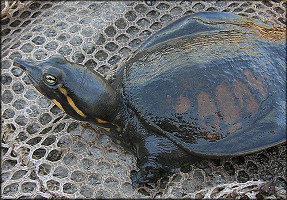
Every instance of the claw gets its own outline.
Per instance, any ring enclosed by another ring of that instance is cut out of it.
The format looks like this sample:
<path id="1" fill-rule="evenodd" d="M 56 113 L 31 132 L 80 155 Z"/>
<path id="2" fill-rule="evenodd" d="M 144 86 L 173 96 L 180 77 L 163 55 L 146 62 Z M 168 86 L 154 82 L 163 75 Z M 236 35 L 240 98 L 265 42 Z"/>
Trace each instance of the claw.
<path id="1" fill-rule="evenodd" d="M 132 184 L 135 188 L 141 185 L 148 184 L 146 183 L 154 185 L 160 177 L 162 177 L 165 172 L 165 170 L 160 166 L 155 164 L 149 163 L 145 163 L 137 173 L 137 174 L 132 177 Z"/>

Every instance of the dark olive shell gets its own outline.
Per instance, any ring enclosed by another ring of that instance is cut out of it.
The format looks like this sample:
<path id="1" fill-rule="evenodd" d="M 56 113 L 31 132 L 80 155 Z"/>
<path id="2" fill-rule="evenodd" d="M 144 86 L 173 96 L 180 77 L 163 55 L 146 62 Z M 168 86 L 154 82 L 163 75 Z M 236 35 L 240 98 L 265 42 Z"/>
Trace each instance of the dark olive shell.
<path id="1" fill-rule="evenodd" d="M 211 12 L 195 14 L 186 17 L 170 25 L 153 36 L 138 50 L 124 66 L 123 82 L 124 86 L 123 91 L 128 104 L 144 124 L 156 134 L 166 137 L 179 147 L 191 153 L 212 156 L 235 155 L 253 152 L 282 142 L 286 140 L 286 56 L 286 44 L 285 29 L 275 28 L 257 21 L 249 20 L 232 14 Z"/>

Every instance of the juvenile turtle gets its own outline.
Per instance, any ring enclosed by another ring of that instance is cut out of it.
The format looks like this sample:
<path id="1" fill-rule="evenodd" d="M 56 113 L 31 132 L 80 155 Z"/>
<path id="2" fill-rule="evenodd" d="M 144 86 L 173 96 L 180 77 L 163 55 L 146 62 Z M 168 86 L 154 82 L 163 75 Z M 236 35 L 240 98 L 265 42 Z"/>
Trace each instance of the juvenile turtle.
<path id="1" fill-rule="evenodd" d="M 36 88 L 69 115 L 79 120 L 92 122 L 104 128 L 114 141 L 133 153 L 138 159 L 139 170 L 132 180 L 134 186 L 141 184 L 154 182 L 163 175 L 187 163 L 191 163 L 203 157 L 233 156 L 251 153 L 286 141 L 285 111 L 286 107 L 286 33 L 284 29 L 274 28 L 266 24 L 227 13 L 208 12 L 189 15 L 171 24 L 154 35 L 137 50 L 133 55 L 119 70 L 114 81 L 110 84 L 99 74 L 82 65 L 72 63 L 61 57 L 54 56 L 43 62 L 32 62 L 15 59 L 14 65 L 21 67 L 26 73 Z"/>

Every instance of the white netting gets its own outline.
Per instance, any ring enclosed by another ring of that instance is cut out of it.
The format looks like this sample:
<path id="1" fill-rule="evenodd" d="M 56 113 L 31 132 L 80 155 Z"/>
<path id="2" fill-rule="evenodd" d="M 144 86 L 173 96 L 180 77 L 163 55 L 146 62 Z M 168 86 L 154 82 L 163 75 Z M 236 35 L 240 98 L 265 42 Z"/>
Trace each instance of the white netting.
<path id="1" fill-rule="evenodd" d="M 101 73 L 108 79 L 112 77 L 128 56 L 134 51 L 151 35 L 177 19 L 190 13 L 206 11 L 230 12 L 262 20 L 277 26 L 284 26 L 286 22 L 286 2 L 280 1 L 126 1 L 6 1 L 1 1 L 1 68 L 1 83 L 2 129 L 1 133 L 2 169 L 1 196 L 5 198 L 34 197 L 101 198 L 139 198 L 144 197 L 177 198 L 230 198 L 247 197 L 252 198 L 258 196 L 284 198 L 283 194 L 286 189 L 286 145 L 280 145 L 251 155 L 229 158 L 206 160 L 196 164 L 182 168 L 180 172 L 169 178 L 163 180 L 159 188 L 152 190 L 148 188 L 132 189 L 130 175 L 131 171 L 137 170 L 136 165 L 136 159 L 122 148 L 115 144 L 96 127 L 87 128 L 75 120 L 68 117 L 49 100 L 37 92 L 20 69 L 11 65 L 15 56 L 23 59 L 44 60 L 55 54 L 61 54 L 71 61 L 84 64 Z M 274 191 L 269 194 L 263 194 L 260 189 L 261 180 L 267 182 L 274 178 Z"/>

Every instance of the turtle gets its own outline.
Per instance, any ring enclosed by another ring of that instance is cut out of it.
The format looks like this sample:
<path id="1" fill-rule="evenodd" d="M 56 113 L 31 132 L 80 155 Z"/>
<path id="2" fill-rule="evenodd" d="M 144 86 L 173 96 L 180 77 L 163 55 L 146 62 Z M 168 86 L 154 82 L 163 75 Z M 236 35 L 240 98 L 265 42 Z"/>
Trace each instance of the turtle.
<path id="1" fill-rule="evenodd" d="M 235 14 L 220 12 L 203 12 L 188 15 L 176 21 L 154 34 L 135 51 L 124 63 L 119 69 L 112 81 L 108 81 L 100 74 L 84 65 L 73 63 L 59 55 L 55 55 L 44 61 L 25 61 L 18 58 L 14 59 L 14 65 L 23 69 L 37 90 L 50 99 L 60 108 L 75 119 L 92 123 L 102 127 L 110 138 L 137 157 L 137 165 L 139 169 L 131 178 L 134 187 L 154 183 L 162 177 L 170 174 L 180 167 L 207 158 L 218 158 L 228 156 L 237 156 L 251 153 L 286 142 L 286 35 L 285 29 L 279 28 L 254 19 L 249 19 Z"/>

